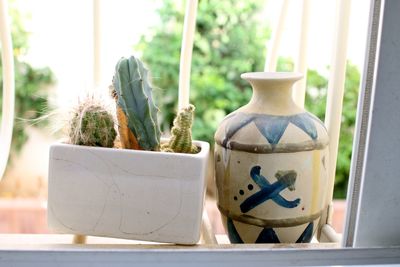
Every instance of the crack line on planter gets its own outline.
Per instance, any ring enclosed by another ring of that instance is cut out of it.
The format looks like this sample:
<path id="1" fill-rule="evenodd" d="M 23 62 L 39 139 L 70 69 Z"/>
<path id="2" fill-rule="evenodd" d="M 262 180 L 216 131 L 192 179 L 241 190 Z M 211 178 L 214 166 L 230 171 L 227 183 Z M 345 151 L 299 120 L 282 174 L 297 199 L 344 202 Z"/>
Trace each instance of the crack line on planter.
<path id="1" fill-rule="evenodd" d="M 93 156 L 102 161 L 107 168 L 109 172 L 109 176 L 112 182 L 112 184 L 108 189 L 107 193 L 106 200 L 103 205 L 101 213 L 98 219 L 93 228 L 93 232 L 94 230 L 95 232 L 97 227 L 104 215 L 105 210 L 107 206 L 109 199 L 109 197 L 113 187 L 115 187 L 118 192 L 119 211 L 120 215 L 119 216 L 120 226 L 122 223 L 122 217 L 123 213 L 121 196 L 122 194 L 121 190 L 118 185 L 115 181 L 113 172 L 109 165 L 107 160 L 104 159 L 99 155 L 93 152 L 89 151 L 87 152 L 93 155 Z"/>
<path id="2" fill-rule="evenodd" d="M 62 222 L 63 221 L 59 219 L 57 215 L 54 211 L 53 207 L 50 205 L 48 205 L 48 210 L 49 208 L 51 212 L 56 219 L 61 225 L 70 230 L 74 233 L 77 233 L 77 229 L 76 231 L 74 228 L 67 225 Z"/>
<path id="3" fill-rule="evenodd" d="M 125 234 L 138 235 L 148 235 L 153 234 L 158 231 L 167 226 L 179 216 L 181 212 L 182 206 L 182 197 L 179 198 L 179 207 L 177 211 L 173 217 L 169 220 L 158 227 L 150 231 L 146 232 L 129 232 L 122 230 L 122 224 L 124 220 L 124 209 L 122 208 L 121 191 L 114 179 L 114 176 L 112 172 L 109 165 L 110 163 L 125 172 L 133 175 L 137 175 L 123 168 L 120 168 L 119 165 L 115 164 L 111 161 L 106 160 L 99 155 L 89 150 L 88 153 L 102 161 L 109 170 L 109 176 L 111 180 L 111 183 L 109 183 L 97 175 L 93 173 L 90 169 L 80 163 L 76 161 L 69 160 L 52 157 L 54 160 L 66 162 L 70 164 L 77 165 L 85 169 L 89 172 L 92 173 L 95 178 L 107 187 L 107 196 L 101 212 L 93 227 L 90 227 L 90 231 L 95 232 L 97 227 L 101 220 L 104 215 L 105 210 L 109 200 L 110 191 L 114 186 L 118 191 L 117 196 L 118 196 L 120 212 L 119 221 L 119 225 L 118 229 L 121 233 Z M 50 206 L 51 211 L 56 219 L 61 225 L 75 233 L 77 233 L 76 229 L 66 224 L 58 217 L 53 208 Z M 182 195 L 182 185 L 183 184 L 179 183 L 179 194 Z M 167 177 L 159 176 L 162 178 L 169 178 Z M 144 176 L 150 176 L 149 174 Z"/>
<path id="4" fill-rule="evenodd" d="M 118 168 L 122 171 L 126 172 L 128 174 L 134 175 L 134 176 L 151 177 L 155 177 L 155 175 L 144 174 L 140 174 L 135 172 L 133 172 L 120 166 L 120 165 L 115 162 L 111 160 L 110 160 L 107 162 Z M 162 178 L 175 180 L 179 180 L 174 177 L 167 176 L 163 175 L 158 175 L 157 173 L 157 177 Z M 93 153 L 95 152 L 90 152 Z"/>
<path id="5" fill-rule="evenodd" d="M 122 210 L 121 205 L 121 201 L 120 197 L 121 195 L 121 191 L 114 179 L 112 172 L 111 172 L 109 167 L 104 159 L 94 153 L 93 153 L 89 151 L 88 153 L 89 153 L 96 157 L 105 163 L 105 164 L 109 171 L 111 182 L 111 184 L 107 183 L 107 181 L 105 181 L 100 177 L 94 173 L 88 168 L 84 165 L 76 161 L 69 160 L 52 157 L 53 160 L 66 162 L 72 165 L 77 165 L 91 173 L 91 174 L 107 188 L 107 195 L 106 200 L 104 203 L 98 219 L 96 221 L 93 227 L 90 228 L 91 231 L 95 232 L 95 230 L 102 218 L 104 214 L 104 212 L 108 202 L 108 197 L 112 188 L 114 187 L 118 189 L 117 190 L 119 194 L 120 210 Z M 73 227 L 69 226 L 62 222 L 56 214 L 53 209 L 51 209 L 58 222 L 64 226 L 72 231 L 76 232 L 76 231 Z M 121 213 L 120 215 L 120 222 L 121 220 Z"/>
<path id="6" fill-rule="evenodd" d="M 122 193 L 120 189 L 116 183 L 113 177 L 112 171 L 109 172 L 114 185 L 117 187 L 119 194 L 120 210 L 120 212 L 121 210 L 119 227 L 118 228 L 120 232 L 124 234 L 143 235 L 149 235 L 154 233 L 160 230 L 168 225 L 178 217 L 181 212 L 182 206 L 182 197 L 179 198 L 179 207 L 177 210 L 176 214 L 169 220 L 157 228 L 148 232 L 129 232 L 122 230 L 122 224 L 124 220 L 124 214 L 125 214 L 124 210 L 122 206 L 122 202 L 121 197 Z M 122 168 L 117 164 L 111 160 L 106 160 L 96 153 L 91 151 L 87 151 L 94 156 L 104 162 L 104 163 L 110 171 L 109 164 L 111 164 L 118 168 L 118 169 L 130 174 L 137 176 L 140 176 L 123 168 Z M 183 184 L 179 183 L 179 194 L 182 195 L 182 185 Z M 172 179 L 172 178 L 164 176 L 156 176 L 162 178 Z M 141 176 L 148 177 L 152 177 L 152 175 L 139 175 Z M 106 205 L 108 201 L 107 202 L 106 200 L 103 211 L 104 212 Z M 103 215 L 103 214 L 99 217 L 99 222 Z M 112 186 L 109 189 L 110 192 Z M 96 225 L 99 223 L 97 221 Z M 107 199 L 108 200 L 108 196 Z"/>
<path id="7" fill-rule="evenodd" d="M 178 209 L 176 214 L 169 220 L 157 228 L 148 232 L 142 233 L 127 232 L 122 230 L 120 225 L 119 229 L 121 233 L 128 234 L 138 235 L 142 235 L 142 236 L 154 234 L 155 232 L 159 231 L 170 224 L 172 222 L 180 215 L 182 206 L 182 198 L 178 198 L 180 199 L 179 204 L 179 209 Z M 182 186 L 183 185 L 179 184 L 180 194 L 182 194 Z M 123 218 L 123 215 L 122 216 Z"/>
<path id="8" fill-rule="evenodd" d="M 112 188 L 115 187 L 118 192 L 117 195 L 118 195 L 120 216 L 119 215 L 120 226 L 122 223 L 122 215 L 123 213 L 121 196 L 122 194 L 121 190 L 118 185 L 115 181 L 113 172 L 112 172 L 107 160 L 104 159 L 99 155 L 91 151 L 86 151 L 90 154 L 98 159 L 102 161 L 107 168 L 109 172 L 109 176 L 112 182 L 111 186 L 109 187 L 107 192 L 106 201 L 105 201 L 100 215 L 92 230 L 95 231 L 103 216 L 109 200 L 109 196 Z"/>
<path id="9" fill-rule="evenodd" d="M 59 161 L 63 161 L 68 163 L 71 164 L 77 165 L 82 168 L 92 173 L 89 168 L 88 169 L 85 165 L 81 164 L 80 163 L 75 161 L 69 160 L 53 157 L 51 157 L 52 160 Z M 94 176 L 102 183 L 107 186 L 109 186 L 109 184 L 101 178 L 95 174 L 92 175 Z"/>

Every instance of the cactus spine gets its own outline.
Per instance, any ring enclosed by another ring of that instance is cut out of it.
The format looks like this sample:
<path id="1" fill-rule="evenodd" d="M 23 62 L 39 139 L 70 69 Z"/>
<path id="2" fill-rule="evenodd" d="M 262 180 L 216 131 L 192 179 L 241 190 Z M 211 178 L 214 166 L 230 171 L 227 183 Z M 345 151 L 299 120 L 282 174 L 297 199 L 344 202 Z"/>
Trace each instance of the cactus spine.
<path id="1" fill-rule="evenodd" d="M 114 119 L 112 115 L 103 105 L 92 98 L 87 97 L 84 101 L 80 102 L 78 106 L 73 110 L 72 117 L 69 123 L 67 131 L 68 131 L 69 141 L 71 144 L 91 146 L 109 147 L 113 147 L 116 136 L 117 135 L 114 126 Z"/>
<path id="2" fill-rule="evenodd" d="M 132 56 L 129 58 L 121 58 L 116 66 L 116 71 L 113 80 L 113 89 L 112 94 L 116 100 L 117 106 L 117 116 L 119 125 L 118 129 L 120 134 L 121 143 L 124 148 L 149 150 L 158 151 L 160 146 L 160 131 L 158 125 L 157 117 L 158 109 L 153 101 L 152 90 L 148 78 L 148 71 L 140 60 Z"/>
<path id="3" fill-rule="evenodd" d="M 193 105 L 189 105 L 187 108 L 183 108 L 178 114 L 173 123 L 173 127 L 171 131 L 171 137 L 169 143 L 162 146 L 162 150 L 168 152 L 189 153 L 197 153 L 199 148 L 192 144 L 192 136 L 191 131 L 193 119 L 193 116 L 195 108 Z"/>

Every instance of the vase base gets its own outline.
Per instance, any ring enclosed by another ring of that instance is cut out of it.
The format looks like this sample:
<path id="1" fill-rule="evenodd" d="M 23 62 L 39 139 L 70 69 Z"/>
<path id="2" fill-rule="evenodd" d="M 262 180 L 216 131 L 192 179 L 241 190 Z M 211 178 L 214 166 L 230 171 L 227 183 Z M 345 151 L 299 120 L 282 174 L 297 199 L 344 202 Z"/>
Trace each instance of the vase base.
<path id="1" fill-rule="evenodd" d="M 231 243 L 309 243 L 314 235 L 318 225 L 319 218 L 313 221 L 303 224 L 291 227 L 287 227 L 265 228 L 240 222 L 224 216 L 223 217 L 224 226 L 227 231 L 228 236 Z"/>

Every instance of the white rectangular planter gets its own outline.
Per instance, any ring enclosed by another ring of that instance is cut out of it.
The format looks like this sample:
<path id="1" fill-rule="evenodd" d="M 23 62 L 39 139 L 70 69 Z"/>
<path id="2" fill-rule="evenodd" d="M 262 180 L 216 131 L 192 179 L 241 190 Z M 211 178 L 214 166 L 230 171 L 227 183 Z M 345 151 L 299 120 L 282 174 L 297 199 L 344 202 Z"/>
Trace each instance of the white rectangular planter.
<path id="1" fill-rule="evenodd" d="M 140 240 L 186 244 L 195 244 L 199 241 L 206 180 L 205 176 L 209 151 L 209 143 L 197 141 L 194 143 L 202 149 L 198 154 L 191 154 L 156 152 L 57 144 L 51 146 L 50 151 L 49 175 L 48 214 L 49 227 L 56 232 L 113 237 Z"/>

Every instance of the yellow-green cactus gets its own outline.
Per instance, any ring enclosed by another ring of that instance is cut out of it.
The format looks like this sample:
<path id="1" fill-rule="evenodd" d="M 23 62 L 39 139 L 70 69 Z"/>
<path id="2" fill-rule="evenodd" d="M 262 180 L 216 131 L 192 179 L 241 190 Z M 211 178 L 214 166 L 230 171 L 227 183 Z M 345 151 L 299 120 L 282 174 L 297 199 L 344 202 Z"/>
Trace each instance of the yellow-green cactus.
<path id="1" fill-rule="evenodd" d="M 192 144 L 192 135 L 191 131 L 193 120 L 195 107 L 192 105 L 187 106 L 189 107 L 181 109 L 179 112 L 173 123 L 173 127 L 171 131 L 171 138 L 167 144 L 162 145 L 162 151 L 170 152 L 185 153 L 195 153 L 199 152 L 199 148 Z"/>

